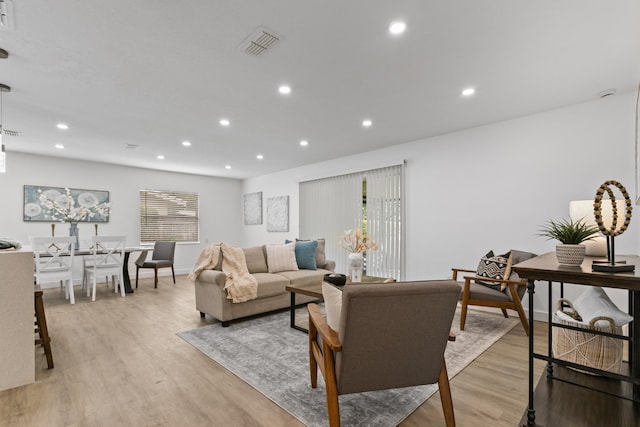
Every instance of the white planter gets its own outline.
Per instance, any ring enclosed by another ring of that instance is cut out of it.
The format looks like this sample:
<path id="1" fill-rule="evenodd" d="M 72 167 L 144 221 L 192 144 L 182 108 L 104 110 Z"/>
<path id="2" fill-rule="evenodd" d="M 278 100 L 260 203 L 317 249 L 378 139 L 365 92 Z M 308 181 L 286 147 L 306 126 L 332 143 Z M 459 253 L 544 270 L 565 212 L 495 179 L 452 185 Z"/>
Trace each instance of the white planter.
<path id="1" fill-rule="evenodd" d="M 585 255 L 586 248 L 584 245 L 568 244 L 558 244 L 556 247 L 556 256 L 559 263 L 563 265 L 576 266 L 581 265 L 584 259 Z"/>

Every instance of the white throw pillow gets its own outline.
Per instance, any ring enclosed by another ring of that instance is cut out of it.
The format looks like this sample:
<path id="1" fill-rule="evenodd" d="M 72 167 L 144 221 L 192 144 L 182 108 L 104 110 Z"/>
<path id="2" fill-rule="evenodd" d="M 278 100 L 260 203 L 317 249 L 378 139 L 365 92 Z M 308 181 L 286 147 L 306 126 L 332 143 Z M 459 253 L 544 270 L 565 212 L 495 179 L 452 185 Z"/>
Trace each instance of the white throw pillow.
<path id="1" fill-rule="evenodd" d="M 574 301 L 573 305 L 575 309 L 580 315 L 585 323 L 589 323 L 591 319 L 600 316 L 611 318 L 614 322 L 616 326 L 622 326 L 633 320 L 632 316 L 619 309 L 610 299 L 602 287 L 590 286 Z M 602 327 L 609 326 L 609 322 L 601 320 L 596 322 L 595 326 Z"/>
<path id="2" fill-rule="evenodd" d="M 337 332 L 339 327 L 342 305 L 342 291 L 327 282 L 322 282 L 322 292 L 325 305 L 327 323 L 331 329 Z"/>
<path id="3" fill-rule="evenodd" d="M 275 273 L 283 271 L 295 271 L 299 270 L 296 260 L 295 253 L 295 242 L 279 245 L 266 245 L 268 272 L 271 273 Z"/>

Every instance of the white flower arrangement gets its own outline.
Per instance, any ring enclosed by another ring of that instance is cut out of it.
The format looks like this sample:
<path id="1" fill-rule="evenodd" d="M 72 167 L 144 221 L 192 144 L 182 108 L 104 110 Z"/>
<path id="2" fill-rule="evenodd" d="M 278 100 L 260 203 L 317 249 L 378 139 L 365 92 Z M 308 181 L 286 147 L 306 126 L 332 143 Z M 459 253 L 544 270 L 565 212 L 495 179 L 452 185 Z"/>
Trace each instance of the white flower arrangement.
<path id="1" fill-rule="evenodd" d="M 340 246 L 345 249 L 351 253 L 359 253 L 364 252 L 370 249 L 374 250 L 378 250 L 377 244 L 371 240 L 371 239 L 368 235 L 363 233 L 361 229 L 357 229 L 355 230 L 346 230 L 343 235 L 342 239 L 339 243 Z"/>
<path id="2" fill-rule="evenodd" d="M 53 218 L 61 222 L 76 223 L 81 222 L 87 218 L 91 219 L 97 215 L 107 216 L 109 212 L 110 203 L 100 203 L 95 195 L 89 192 L 81 193 L 77 198 L 77 206 L 69 188 L 65 188 L 65 194 L 61 194 L 57 191 L 53 190 L 44 191 L 38 190 L 39 194 L 39 201 L 44 211 Z"/>

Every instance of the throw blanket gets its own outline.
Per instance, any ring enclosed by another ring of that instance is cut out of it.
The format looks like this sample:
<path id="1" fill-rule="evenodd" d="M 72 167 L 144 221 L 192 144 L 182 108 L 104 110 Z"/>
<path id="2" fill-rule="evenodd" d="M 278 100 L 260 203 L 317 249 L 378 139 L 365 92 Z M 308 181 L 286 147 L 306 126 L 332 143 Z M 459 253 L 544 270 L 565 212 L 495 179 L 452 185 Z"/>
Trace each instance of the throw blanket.
<path id="1" fill-rule="evenodd" d="M 238 303 L 257 298 L 257 280 L 248 271 L 246 264 L 246 259 L 243 250 L 229 245 L 225 243 L 218 243 L 211 245 L 203 250 L 199 256 L 193 271 L 187 276 L 190 280 L 195 281 L 199 274 L 206 269 L 214 269 L 218 262 L 221 249 L 223 255 L 222 270 L 227 276 L 226 282 L 224 288 L 227 292 L 227 298 L 232 300 L 233 303 Z"/>
<path id="2" fill-rule="evenodd" d="M 202 250 L 200 254 L 193 270 L 188 276 L 188 280 L 195 281 L 201 272 L 206 269 L 214 269 L 218 263 L 221 246 L 221 243 L 214 243 Z"/>
<path id="3" fill-rule="evenodd" d="M 222 265 L 222 270 L 227 276 L 227 278 L 224 289 L 227 290 L 227 298 L 232 300 L 233 303 L 243 302 L 257 298 L 257 293 L 258 281 L 248 271 L 244 251 L 240 248 L 235 247 L 222 243 L 223 260 Z"/>

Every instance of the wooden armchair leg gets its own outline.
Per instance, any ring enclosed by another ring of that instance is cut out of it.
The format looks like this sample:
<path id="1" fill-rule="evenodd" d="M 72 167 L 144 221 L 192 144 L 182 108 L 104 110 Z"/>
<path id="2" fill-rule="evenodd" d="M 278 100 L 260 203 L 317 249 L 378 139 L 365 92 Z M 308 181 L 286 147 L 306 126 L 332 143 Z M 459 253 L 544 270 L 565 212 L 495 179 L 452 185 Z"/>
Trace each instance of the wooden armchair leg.
<path id="1" fill-rule="evenodd" d="M 175 284 L 176 283 L 175 281 L 175 277 L 174 266 L 172 265 L 171 267 L 173 279 L 173 283 Z"/>
<path id="2" fill-rule="evenodd" d="M 504 309 L 501 309 L 502 312 L 504 317 L 507 318 L 509 317 L 507 312 L 506 309 L 502 308 Z"/>
<path id="3" fill-rule="evenodd" d="M 317 378 L 318 364 L 314 354 L 316 349 L 317 343 L 316 344 L 317 335 L 317 331 L 312 321 L 311 316 L 309 316 L 309 334 L 308 336 L 309 342 L 310 382 L 312 388 L 317 388 Z"/>
<path id="4" fill-rule="evenodd" d="M 518 313 L 526 335 L 528 336 L 529 334 L 529 324 L 527 319 L 523 308 L 520 302 L 518 302 L 515 304 Z"/>
<path id="5" fill-rule="evenodd" d="M 460 324 L 460 330 L 464 330 L 466 320 L 467 312 L 467 304 L 463 301 L 461 305 Z"/>
<path id="6" fill-rule="evenodd" d="M 335 369 L 335 363 L 331 349 L 323 342 L 324 371 L 323 371 L 326 389 L 327 404 L 328 408 L 329 426 L 332 427 L 340 427 L 340 417 L 337 384 Z"/>
<path id="7" fill-rule="evenodd" d="M 155 278 L 154 284 L 154 288 L 157 288 L 158 282 L 158 269 L 156 268 L 154 268 L 154 280 Z"/>
<path id="8" fill-rule="evenodd" d="M 455 427 L 455 420 L 450 388 L 446 366 L 444 359 L 443 361 L 441 369 L 438 380 L 439 390 L 445 421 L 447 427 Z"/>
<path id="9" fill-rule="evenodd" d="M 140 267 L 136 266 L 136 288 L 138 288 L 138 278 L 139 268 Z"/>

